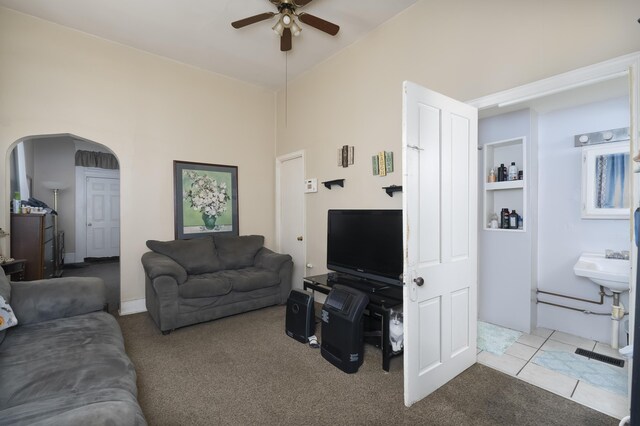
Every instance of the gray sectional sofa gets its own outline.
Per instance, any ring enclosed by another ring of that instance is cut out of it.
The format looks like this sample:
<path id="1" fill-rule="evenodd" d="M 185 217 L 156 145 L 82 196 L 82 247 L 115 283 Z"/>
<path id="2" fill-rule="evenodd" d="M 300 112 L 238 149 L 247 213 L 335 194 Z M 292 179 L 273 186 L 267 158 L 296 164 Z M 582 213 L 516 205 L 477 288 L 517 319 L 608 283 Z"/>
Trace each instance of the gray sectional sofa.
<path id="1" fill-rule="evenodd" d="M 125 353 L 122 334 L 114 317 L 103 310 L 106 302 L 104 284 L 99 278 L 78 278 L 74 277 L 10 283 L 0 268 L 0 294 L 10 305 L 18 320 L 18 325 L 0 332 L 0 424 L 15 425 L 147 425 L 137 400 L 136 375 L 133 365 Z"/>
<path id="2" fill-rule="evenodd" d="M 265 237 L 256 235 L 244 236 L 216 236 L 202 238 L 162 242 L 153 240 L 147 241 L 147 246 L 153 251 L 143 254 L 142 261 L 146 277 L 146 305 L 149 313 L 161 331 L 165 334 L 177 328 L 286 302 L 291 288 L 291 277 L 293 264 L 291 256 L 276 253 L 263 246 Z"/>

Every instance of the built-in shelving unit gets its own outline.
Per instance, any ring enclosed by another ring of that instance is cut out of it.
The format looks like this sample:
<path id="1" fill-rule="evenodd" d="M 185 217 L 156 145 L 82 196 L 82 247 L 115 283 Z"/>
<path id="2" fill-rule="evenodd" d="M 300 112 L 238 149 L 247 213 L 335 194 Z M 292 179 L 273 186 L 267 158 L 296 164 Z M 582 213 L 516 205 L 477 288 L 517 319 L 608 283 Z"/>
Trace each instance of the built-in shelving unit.
<path id="1" fill-rule="evenodd" d="M 487 143 L 483 147 L 483 171 L 484 175 L 483 196 L 484 215 L 483 220 L 483 228 L 488 231 L 503 232 L 525 232 L 527 223 L 526 188 L 527 171 L 526 167 L 526 137 L 510 139 Z M 494 212 L 500 220 L 500 213 L 503 208 L 508 208 L 510 212 L 514 210 L 523 218 L 522 228 L 516 229 L 495 229 L 490 227 L 490 221 Z M 516 168 L 523 171 L 523 180 L 517 180 L 497 182 L 488 182 L 489 173 L 493 167 L 497 174 L 497 169 L 502 163 L 508 168 L 515 161 Z"/>

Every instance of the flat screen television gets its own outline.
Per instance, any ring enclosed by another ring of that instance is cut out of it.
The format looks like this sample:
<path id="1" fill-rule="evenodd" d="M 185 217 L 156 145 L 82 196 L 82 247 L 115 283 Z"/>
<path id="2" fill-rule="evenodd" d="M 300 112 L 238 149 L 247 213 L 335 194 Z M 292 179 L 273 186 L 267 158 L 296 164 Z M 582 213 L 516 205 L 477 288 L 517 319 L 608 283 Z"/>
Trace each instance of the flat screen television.
<path id="1" fill-rule="evenodd" d="M 401 286 L 402 282 L 401 275 L 403 271 L 403 247 L 402 210 L 328 210 L 327 269 L 334 271 L 341 272 L 361 278 Z"/>

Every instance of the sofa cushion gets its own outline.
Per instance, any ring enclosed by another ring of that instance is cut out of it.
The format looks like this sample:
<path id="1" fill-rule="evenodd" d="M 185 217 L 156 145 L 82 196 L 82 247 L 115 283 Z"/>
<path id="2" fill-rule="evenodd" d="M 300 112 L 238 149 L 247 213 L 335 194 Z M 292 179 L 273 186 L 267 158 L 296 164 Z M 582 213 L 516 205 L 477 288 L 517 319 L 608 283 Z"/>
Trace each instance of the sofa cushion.
<path id="1" fill-rule="evenodd" d="M 167 256 L 173 259 L 185 269 L 189 275 L 194 274 L 200 274 L 218 271 L 223 268 L 218 256 L 212 237 L 208 237 L 186 240 L 158 241 L 149 239 L 146 243 L 148 248 L 156 252 Z"/>
<path id="2" fill-rule="evenodd" d="M 278 273 L 265 269 L 254 267 L 250 267 L 236 270 L 229 270 L 218 272 L 230 281 L 233 291 L 242 292 L 247 292 L 259 289 L 275 286 L 281 282 Z"/>
<path id="3" fill-rule="evenodd" d="M 0 423 L 13 424 L 30 424 L 54 418 L 64 419 L 64 412 L 70 413 L 87 411 L 87 417 L 91 412 L 92 403 L 112 403 L 123 406 L 135 419 L 131 422 L 126 422 L 122 419 L 118 420 L 117 411 L 112 414 L 116 418 L 102 417 L 110 415 L 106 411 L 87 424 L 144 424 L 144 419 L 136 401 L 136 374 L 133 365 L 125 353 L 122 334 L 114 317 L 105 312 L 95 312 L 88 314 L 19 326 L 10 330 L 4 342 L 0 347 L 0 370 L 2 374 L 2 385 L 0 389 Z M 79 424 L 76 422 L 62 422 L 61 424 Z"/>
<path id="4" fill-rule="evenodd" d="M 22 425 L 55 426 L 59 425 L 70 426 L 105 425 L 132 426 L 146 426 L 147 424 L 135 397 L 130 392 L 120 389 L 101 389 L 97 388 L 80 394 L 76 394 L 71 397 L 67 394 L 63 394 L 43 400 L 36 400 L 26 403 L 9 407 L 0 411 L 0 423 L 10 425 Z"/>
<path id="5" fill-rule="evenodd" d="M 219 272 L 217 273 L 213 273 L 189 276 L 186 282 L 178 286 L 178 293 L 181 298 L 194 298 L 217 297 L 228 294 L 232 289 L 230 281 Z"/>
<path id="6" fill-rule="evenodd" d="M 262 247 L 264 243 L 264 237 L 259 235 L 237 236 L 216 236 L 214 238 L 219 257 L 225 269 L 239 269 L 253 266 L 255 256 Z"/>

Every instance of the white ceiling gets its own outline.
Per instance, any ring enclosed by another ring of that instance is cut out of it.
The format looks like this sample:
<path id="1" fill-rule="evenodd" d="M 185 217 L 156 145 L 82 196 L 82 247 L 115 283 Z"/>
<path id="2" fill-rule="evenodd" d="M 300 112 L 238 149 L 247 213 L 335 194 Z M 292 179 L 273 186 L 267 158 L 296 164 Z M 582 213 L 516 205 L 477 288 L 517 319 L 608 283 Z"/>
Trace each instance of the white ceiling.
<path id="1" fill-rule="evenodd" d="M 279 38 L 271 29 L 277 18 L 254 24 L 241 29 L 233 29 L 229 23 L 249 16 L 277 10 L 268 0 L 0 0 L 0 5 L 97 36 L 241 80 L 273 88 L 282 87 L 285 82 L 285 54 L 280 51 Z M 301 36 L 293 38 L 293 48 L 288 55 L 288 80 L 292 79 L 346 47 L 411 5 L 418 0 L 314 0 L 300 10 L 340 25 L 340 31 L 335 38 L 300 22 L 303 29 Z"/>

